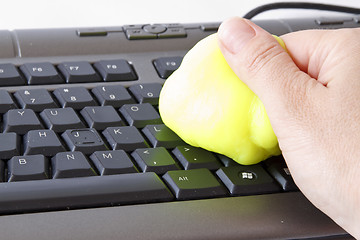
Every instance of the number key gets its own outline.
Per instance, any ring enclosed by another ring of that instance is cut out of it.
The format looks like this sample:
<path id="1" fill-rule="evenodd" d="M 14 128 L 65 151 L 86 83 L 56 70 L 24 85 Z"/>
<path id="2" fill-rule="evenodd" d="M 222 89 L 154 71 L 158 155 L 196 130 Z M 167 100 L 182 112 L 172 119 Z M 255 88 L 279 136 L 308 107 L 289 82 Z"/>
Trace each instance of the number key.
<path id="1" fill-rule="evenodd" d="M 102 106 L 106 105 L 110 105 L 116 108 L 120 108 L 122 105 L 127 104 L 135 103 L 134 99 L 131 96 L 127 90 L 123 86 L 119 85 L 114 85 L 116 86 L 103 86 L 95 87 L 92 91 L 92 92 L 96 97 L 98 101 Z"/>
<path id="2" fill-rule="evenodd" d="M 149 84 L 144 84 L 134 85 L 129 88 L 129 89 L 136 98 L 139 103 L 149 103 L 153 105 L 158 105 L 160 92 L 162 88 L 162 84 L 156 83 L 153 83 Z"/>
<path id="3" fill-rule="evenodd" d="M 41 111 L 46 108 L 53 108 L 57 107 L 53 99 L 48 91 L 44 89 L 34 89 L 32 90 L 23 90 L 17 91 L 14 95 L 17 100 L 22 108 L 28 108 L 38 112 Z"/>
<path id="4" fill-rule="evenodd" d="M 62 107 L 70 107 L 76 110 L 79 110 L 87 106 L 95 106 L 96 104 L 95 100 L 92 97 L 86 88 L 82 87 L 75 87 L 71 88 L 61 88 L 54 90 L 54 94 L 58 100 Z"/>

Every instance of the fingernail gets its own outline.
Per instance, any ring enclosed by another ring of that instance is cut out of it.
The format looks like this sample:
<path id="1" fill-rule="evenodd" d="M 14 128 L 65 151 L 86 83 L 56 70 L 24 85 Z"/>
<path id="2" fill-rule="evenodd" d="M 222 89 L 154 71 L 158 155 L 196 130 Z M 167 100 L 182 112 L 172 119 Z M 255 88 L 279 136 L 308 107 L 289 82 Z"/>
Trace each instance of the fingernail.
<path id="1" fill-rule="evenodd" d="M 219 29 L 218 34 L 219 39 L 226 49 L 233 54 L 235 54 L 241 51 L 241 50 L 247 42 L 255 36 L 255 31 L 247 22 L 247 20 L 240 18 L 232 18 L 222 23 Z"/>

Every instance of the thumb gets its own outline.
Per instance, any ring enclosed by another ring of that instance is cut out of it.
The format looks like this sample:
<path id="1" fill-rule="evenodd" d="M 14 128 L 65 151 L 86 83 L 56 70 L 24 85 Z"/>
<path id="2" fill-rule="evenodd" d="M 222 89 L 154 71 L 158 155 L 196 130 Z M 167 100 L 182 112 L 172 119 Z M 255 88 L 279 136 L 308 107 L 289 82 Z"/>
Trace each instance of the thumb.
<path id="1" fill-rule="evenodd" d="M 230 66 L 241 80 L 258 96 L 263 103 L 272 123 L 275 133 L 278 133 L 275 128 L 281 123 L 274 124 L 272 120 L 277 119 L 294 119 L 302 120 L 297 116 L 289 116 L 292 112 L 301 113 L 307 102 L 311 105 L 313 101 L 312 96 L 316 96 L 312 92 L 324 86 L 298 68 L 290 56 L 278 43 L 274 37 L 264 30 L 248 20 L 240 18 L 233 18 L 226 21 L 220 26 L 218 34 L 220 48 L 225 58 Z"/>

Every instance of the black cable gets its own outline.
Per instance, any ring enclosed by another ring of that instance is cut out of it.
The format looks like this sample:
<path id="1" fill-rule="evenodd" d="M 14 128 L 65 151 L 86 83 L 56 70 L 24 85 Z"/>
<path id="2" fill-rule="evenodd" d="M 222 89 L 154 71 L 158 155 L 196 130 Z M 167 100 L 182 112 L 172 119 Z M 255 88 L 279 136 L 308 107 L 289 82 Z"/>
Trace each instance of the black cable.
<path id="1" fill-rule="evenodd" d="M 273 3 L 262 5 L 258 7 L 255 8 L 244 15 L 244 18 L 248 19 L 252 19 L 254 17 L 259 14 L 270 10 L 283 9 L 295 9 L 318 10 L 331 11 L 347 13 L 356 14 L 360 14 L 360 9 L 358 8 L 346 7 L 337 5 L 323 4 L 318 3 L 302 2 L 276 2 L 278 3 Z"/>

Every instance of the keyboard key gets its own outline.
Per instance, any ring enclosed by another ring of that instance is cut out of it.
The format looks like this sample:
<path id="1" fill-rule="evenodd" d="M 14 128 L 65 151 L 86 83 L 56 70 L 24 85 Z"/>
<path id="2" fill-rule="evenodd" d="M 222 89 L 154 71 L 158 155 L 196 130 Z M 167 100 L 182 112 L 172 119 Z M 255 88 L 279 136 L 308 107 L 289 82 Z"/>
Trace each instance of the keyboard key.
<path id="1" fill-rule="evenodd" d="M 134 126 L 138 128 L 142 128 L 150 124 L 158 124 L 162 123 L 160 116 L 156 111 L 151 104 L 147 103 L 143 104 L 127 104 L 120 108 L 120 111 L 128 123 L 129 125 Z"/>
<path id="2" fill-rule="evenodd" d="M 143 148 L 148 147 L 148 146 L 145 140 L 137 128 L 133 126 L 125 126 L 123 127 L 109 127 L 105 129 L 102 133 L 103 134 L 113 150 L 116 150 L 121 149 L 127 151 L 132 151 L 138 148 Z"/>
<path id="3" fill-rule="evenodd" d="M 39 129 L 43 129 L 43 128 L 38 118 L 32 109 L 13 109 L 4 114 L 4 132 L 14 132 L 18 134 L 23 135 L 29 131 L 32 130 Z"/>
<path id="4" fill-rule="evenodd" d="M 57 106 L 54 101 L 50 94 L 47 90 L 43 89 L 33 89 L 31 90 L 24 90 L 16 91 L 14 95 L 18 102 L 21 107 L 24 108 L 32 109 L 37 112 L 41 111 L 47 108 L 56 108 Z"/>
<path id="5" fill-rule="evenodd" d="M 87 123 L 90 128 L 94 128 L 98 130 L 103 130 L 108 127 L 119 126 L 120 126 L 124 125 L 122 120 L 119 115 L 116 111 L 112 106 L 97 106 L 93 107 L 85 107 L 82 111 L 81 109 L 81 114 Z"/>
<path id="6" fill-rule="evenodd" d="M 151 83 L 147 84 L 140 84 L 129 87 L 129 89 L 139 103 L 149 103 L 153 105 L 158 105 L 159 103 L 159 98 L 160 92 L 162 88 L 162 84 L 156 83 Z"/>
<path id="7" fill-rule="evenodd" d="M 74 87 L 72 88 L 61 88 L 54 90 L 54 94 L 61 105 L 63 107 L 70 107 L 76 109 L 74 110 L 79 110 L 87 106 L 96 106 L 97 104 L 88 91 L 85 87 Z"/>
<path id="8" fill-rule="evenodd" d="M 52 156 L 59 152 L 65 151 L 65 149 L 55 132 L 52 130 L 32 130 L 30 131 L 24 135 L 24 155 L 30 155 L 41 154 L 45 156 Z"/>
<path id="9" fill-rule="evenodd" d="M 85 128 L 85 126 L 76 113 L 73 108 L 56 108 L 52 109 L 46 109 L 40 113 L 40 115 L 45 124 L 46 127 L 58 133 L 66 131 L 68 129 L 72 129 Z"/>
<path id="10" fill-rule="evenodd" d="M 224 167 L 220 169 L 216 172 L 217 175 L 226 186 L 232 195 L 246 195 L 263 194 L 276 192 L 280 192 L 280 187 L 270 175 L 262 168 L 260 164 L 247 166 L 242 165 L 231 167 Z"/>
<path id="11" fill-rule="evenodd" d="M 182 27 L 175 27 L 171 28 L 168 28 L 165 32 L 158 34 L 158 38 L 176 38 L 187 37 L 187 34 L 184 28 Z"/>
<path id="12" fill-rule="evenodd" d="M 155 59 L 153 63 L 158 73 L 161 78 L 166 79 L 176 70 L 177 70 L 181 63 L 183 58 L 181 57 L 162 57 L 162 58 Z"/>
<path id="13" fill-rule="evenodd" d="M 10 133 L 0 133 L 0 159 L 9 159 L 13 157 L 13 156 L 20 155 L 19 147 L 20 145 L 20 138 L 17 134 L 13 132 L 8 132 Z"/>
<path id="14" fill-rule="evenodd" d="M 155 202 L 171 201 L 173 197 L 171 193 L 165 185 L 155 173 L 132 173 L 119 175 L 87 177 L 74 179 L 54 179 L 28 182 L 28 181 L 14 183 L 0 184 L 0 196 L 7 196 L 0 199 L 0 212 L 3 214 L 44 211 L 64 209 L 64 210 L 87 207 L 114 206 L 114 205 Z M 29 189 L 33 193 L 37 194 L 29 194 Z"/>
<path id="15" fill-rule="evenodd" d="M 123 81 L 136 80 L 137 76 L 131 65 L 125 60 L 121 59 L 117 60 L 104 60 L 94 63 L 94 67 L 95 67 L 102 77 L 104 81 L 108 82 L 109 81 Z"/>
<path id="16" fill-rule="evenodd" d="M 71 151 L 80 151 L 84 153 L 85 154 L 91 154 L 96 151 L 108 150 L 103 141 L 95 129 L 91 128 L 83 128 L 85 129 L 80 129 L 66 130 L 62 135 L 62 136 L 68 147 Z"/>
<path id="17" fill-rule="evenodd" d="M 48 160 L 42 155 L 29 155 L 27 156 L 16 156 L 12 158 L 8 161 L 8 173 L 9 179 L 7 180 L 11 182 L 14 181 L 38 180 L 45 179 L 49 179 L 49 167 Z"/>
<path id="18" fill-rule="evenodd" d="M 101 175 L 123 174 L 126 173 L 135 173 L 138 171 L 137 170 L 129 157 L 124 150 L 116 150 L 114 151 L 97 151 L 90 156 L 90 158 L 94 164 L 97 168 Z"/>
<path id="19" fill-rule="evenodd" d="M 144 172 L 154 172 L 160 175 L 161 175 L 171 170 L 178 170 L 180 169 L 177 165 L 174 160 L 166 149 L 162 147 L 158 147 L 160 148 L 149 148 L 137 149 L 131 154 L 133 158 L 134 158 L 138 165 L 143 171 Z"/>
<path id="20" fill-rule="evenodd" d="M 236 162 L 232 159 L 224 155 L 220 154 L 216 154 L 221 163 L 226 167 L 234 166 L 238 166 L 240 164 Z"/>
<path id="21" fill-rule="evenodd" d="M 4 161 L 0 160 L 0 182 L 3 182 L 5 179 L 5 173 L 4 175 L 5 171 L 5 165 Z"/>
<path id="22" fill-rule="evenodd" d="M 61 152 L 56 154 L 51 160 L 52 164 L 53 178 L 71 178 L 76 177 L 95 176 L 96 174 L 92 168 L 90 164 L 83 153 L 75 151 L 76 152 Z"/>
<path id="23" fill-rule="evenodd" d="M 162 178 L 167 182 L 174 194 L 178 200 L 196 199 L 207 198 L 225 196 L 227 192 L 224 187 L 220 184 L 212 173 L 207 169 L 201 169 L 183 170 L 171 171 L 167 172 Z"/>
<path id="24" fill-rule="evenodd" d="M 25 81 L 24 80 L 20 75 L 16 67 L 12 64 L 0 64 L 0 86 L 10 86 L 25 85 Z"/>
<path id="25" fill-rule="evenodd" d="M 291 174 L 282 156 L 276 156 L 266 160 L 265 164 L 267 167 L 267 169 L 270 174 L 280 185 L 284 191 L 297 191 L 298 189 L 294 181 L 291 176 Z"/>
<path id="26" fill-rule="evenodd" d="M 100 77 L 98 75 L 89 63 L 84 61 L 80 61 L 78 62 L 65 62 L 58 65 L 58 68 L 63 75 L 67 83 L 71 83 L 94 82 L 101 81 Z"/>
<path id="27" fill-rule="evenodd" d="M 102 86 L 96 87 L 92 89 L 93 94 L 95 95 L 98 101 L 102 106 L 106 105 L 110 105 L 114 107 L 115 108 L 120 108 L 122 105 L 135 103 L 135 101 L 124 87 L 120 85 L 117 85 L 113 86 Z"/>
<path id="28" fill-rule="evenodd" d="M 8 92 L 6 90 L 0 89 L 0 113 L 2 114 L 7 112 L 8 110 L 17 108 L 12 98 Z"/>
<path id="29" fill-rule="evenodd" d="M 151 143 L 153 147 L 157 147 L 174 148 L 177 146 L 181 146 L 186 144 L 183 140 L 164 124 L 158 124 L 156 125 L 147 125 L 144 129 L 143 127 L 142 131 L 147 138 L 148 138 Z"/>
<path id="30" fill-rule="evenodd" d="M 218 161 L 214 155 L 214 154 L 203 149 L 191 146 L 177 146 L 172 152 L 183 166 L 185 170 L 186 169 L 205 168 L 212 170 L 216 170 L 223 166 L 218 162 Z"/>
<path id="31" fill-rule="evenodd" d="M 129 40 L 133 40 L 150 39 L 156 39 L 157 37 L 157 35 L 152 33 L 146 32 L 145 30 L 141 29 L 129 29 L 125 31 L 126 36 Z"/>
<path id="32" fill-rule="evenodd" d="M 20 69 L 23 73 L 29 85 L 42 84 L 52 84 L 63 83 L 63 81 L 52 64 L 48 62 L 44 62 L 40 63 L 27 63 L 20 66 Z"/>
<path id="33" fill-rule="evenodd" d="M 165 26 L 157 24 L 148 24 L 150 25 L 146 25 L 142 27 L 145 32 L 148 32 L 154 34 L 158 34 L 166 31 L 167 28 Z"/>

